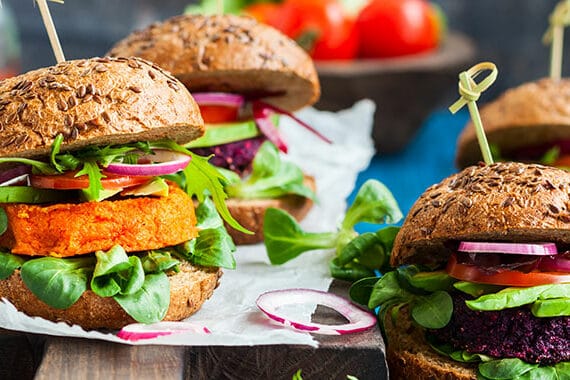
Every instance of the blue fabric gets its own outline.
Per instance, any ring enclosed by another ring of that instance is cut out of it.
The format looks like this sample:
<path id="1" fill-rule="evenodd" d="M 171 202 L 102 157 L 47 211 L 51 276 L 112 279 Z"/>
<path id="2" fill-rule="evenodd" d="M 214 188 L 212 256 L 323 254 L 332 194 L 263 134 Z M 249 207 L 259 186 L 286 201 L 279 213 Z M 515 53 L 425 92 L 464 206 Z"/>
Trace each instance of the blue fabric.
<path id="1" fill-rule="evenodd" d="M 368 168 L 359 175 L 353 192 L 347 200 L 350 205 L 358 189 L 367 179 L 373 178 L 382 182 L 392 191 L 405 216 L 417 198 L 431 185 L 438 182 L 457 171 L 454 164 L 457 137 L 469 118 L 468 111 L 462 111 L 454 115 L 450 114 L 448 110 L 437 110 L 423 124 L 416 135 L 402 151 L 396 154 L 388 155 L 376 155 L 372 160 Z M 379 226 L 362 224 L 357 227 L 358 232 L 376 231 Z"/>

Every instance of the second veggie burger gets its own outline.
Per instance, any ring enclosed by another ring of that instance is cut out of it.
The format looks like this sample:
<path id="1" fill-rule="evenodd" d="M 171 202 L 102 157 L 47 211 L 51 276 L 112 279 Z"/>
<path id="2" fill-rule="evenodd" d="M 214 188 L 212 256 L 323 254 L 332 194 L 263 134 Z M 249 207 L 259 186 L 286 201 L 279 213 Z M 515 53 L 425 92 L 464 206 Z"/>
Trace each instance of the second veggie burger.
<path id="1" fill-rule="evenodd" d="M 290 112 L 315 103 L 321 94 L 316 70 L 311 58 L 294 42 L 273 28 L 259 23 L 252 18 L 227 15 L 181 15 L 132 34 L 115 45 L 109 53 L 113 56 L 136 56 L 144 58 L 169 71 L 191 91 L 200 107 L 206 126 L 206 135 L 187 146 L 201 155 L 213 155 L 211 162 L 223 171 L 228 180 L 226 191 L 230 197 L 228 207 L 238 221 L 256 235 L 248 235 L 229 229 L 237 244 L 261 242 L 263 216 L 268 206 L 284 209 L 300 220 L 310 209 L 314 195 L 314 181 L 293 164 L 281 160 L 278 150 L 287 152 L 287 146 L 276 126 L 279 113 L 294 117 Z M 299 120 L 300 125 L 312 129 Z"/>

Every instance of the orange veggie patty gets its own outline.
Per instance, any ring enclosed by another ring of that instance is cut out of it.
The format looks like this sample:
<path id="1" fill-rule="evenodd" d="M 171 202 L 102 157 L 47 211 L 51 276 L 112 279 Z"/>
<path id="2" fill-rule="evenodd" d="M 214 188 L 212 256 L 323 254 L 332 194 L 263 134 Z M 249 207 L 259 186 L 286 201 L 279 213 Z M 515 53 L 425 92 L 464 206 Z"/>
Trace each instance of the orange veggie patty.
<path id="1" fill-rule="evenodd" d="M 135 197 L 109 201 L 44 205 L 8 204 L 0 205 L 6 212 L 8 219 L 8 229 L 0 238 L 0 247 L 10 249 L 13 254 L 66 257 L 110 249 L 114 245 L 119 244 L 128 252 L 156 249 L 183 243 L 197 236 L 196 219 L 192 199 L 183 191 L 174 184 L 169 184 L 169 195 L 165 197 Z"/>

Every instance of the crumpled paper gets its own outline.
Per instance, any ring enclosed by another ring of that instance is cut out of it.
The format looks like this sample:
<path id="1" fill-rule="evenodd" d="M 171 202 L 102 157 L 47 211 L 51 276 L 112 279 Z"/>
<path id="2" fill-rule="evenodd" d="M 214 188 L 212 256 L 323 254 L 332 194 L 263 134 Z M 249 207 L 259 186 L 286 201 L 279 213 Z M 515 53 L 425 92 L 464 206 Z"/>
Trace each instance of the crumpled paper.
<path id="1" fill-rule="evenodd" d="M 286 344 L 319 345 L 312 335 L 273 323 L 256 307 L 255 300 L 262 293 L 270 290 L 292 288 L 306 288 L 327 291 L 332 280 L 327 266 L 333 252 L 323 250 L 308 252 L 281 266 L 270 266 L 263 243 L 249 246 L 240 246 L 236 252 L 237 270 L 225 270 L 219 287 L 198 313 L 187 319 L 194 325 L 206 327 L 211 333 L 180 333 L 132 342 L 121 339 L 114 334 L 95 331 L 85 331 L 77 325 L 71 326 L 64 323 L 56 323 L 35 317 L 29 317 L 18 311 L 6 300 L 0 301 L 0 328 L 58 336 L 90 338 L 132 344 L 193 345 L 222 345 L 229 346 Z M 288 159 L 298 164 L 306 173 L 314 176 L 316 180 L 318 201 L 302 224 L 304 230 L 318 232 L 333 231 L 340 221 L 346 208 L 345 199 L 353 189 L 358 173 L 367 167 L 374 153 L 374 147 L 371 134 L 375 104 L 368 100 L 363 100 L 356 103 L 352 108 L 335 113 L 306 108 L 296 115 L 332 140 L 334 144 L 327 144 L 288 118 L 281 118 L 281 130 L 289 146 Z M 316 305 L 296 305 L 294 312 L 298 319 L 309 321 Z"/>

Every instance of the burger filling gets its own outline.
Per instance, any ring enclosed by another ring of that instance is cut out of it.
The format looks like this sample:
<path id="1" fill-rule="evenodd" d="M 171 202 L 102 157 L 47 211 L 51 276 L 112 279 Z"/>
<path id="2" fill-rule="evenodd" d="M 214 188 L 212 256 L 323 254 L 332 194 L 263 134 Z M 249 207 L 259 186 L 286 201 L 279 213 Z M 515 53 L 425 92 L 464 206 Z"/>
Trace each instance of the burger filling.
<path id="1" fill-rule="evenodd" d="M 71 152 L 61 152 L 62 136 L 55 138 L 50 157 L 43 160 L 14 157 L 0 158 L 0 164 L 10 165 L 0 175 L 0 280 L 19 274 L 31 293 L 56 310 L 70 308 L 88 289 L 101 297 L 111 297 L 136 321 L 146 323 L 161 321 L 168 309 L 170 297 L 168 275 L 178 272 L 182 265 L 235 268 L 233 254 L 235 247 L 224 227 L 223 221 L 247 233 L 230 215 L 224 201 L 226 196 L 220 184 L 226 180 L 205 159 L 170 141 L 98 147 L 92 146 Z M 199 204 L 194 213 L 194 197 Z"/>
<path id="2" fill-rule="evenodd" d="M 511 152 L 501 152 L 498 146 L 494 145 L 491 147 L 493 151 L 493 156 L 498 160 L 505 161 L 534 162 L 567 169 L 570 168 L 570 140 L 560 140 L 542 144 L 525 146 L 525 147 L 517 149 Z"/>
<path id="3" fill-rule="evenodd" d="M 225 93 L 192 93 L 199 106 L 206 125 L 206 132 L 204 136 L 186 145 L 186 147 L 201 155 L 213 154 L 212 163 L 221 169 L 230 182 L 225 189 L 230 197 L 241 198 L 243 194 L 254 194 L 249 198 L 275 198 L 286 195 L 295 194 L 314 199 L 314 193 L 305 185 L 302 171 L 295 165 L 282 159 L 277 151 L 287 152 L 287 144 L 278 130 L 279 114 L 285 114 L 319 135 L 316 131 L 290 113 L 258 100 L 248 101 L 241 95 Z"/>
<path id="4" fill-rule="evenodd" d="M 398 310 L 404 305 L 410 306 L 412 319 L 426 330 L 428 340 L 436 351 L 457 361 L 478 363 L 478 379 L 563 378 L 570 376 L 570 274 L 568 252 L 559 253 L 555 244 L 543 243 L 461 242 L 456 253 L 452 254 L 445 270 L 432 270 L 414 265 L 399 267 L 382 275 L 379 279 L 365 279 L 355 283 L 351 289 L 351 294 L 361 298 L 356 300 L 373 308 L 379 308 L 381 322 L 390 314 L 396 322 Z"/>

